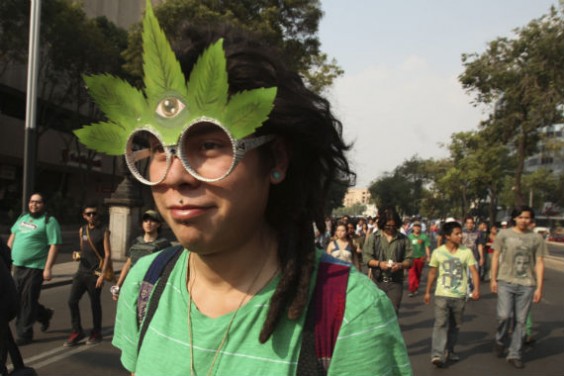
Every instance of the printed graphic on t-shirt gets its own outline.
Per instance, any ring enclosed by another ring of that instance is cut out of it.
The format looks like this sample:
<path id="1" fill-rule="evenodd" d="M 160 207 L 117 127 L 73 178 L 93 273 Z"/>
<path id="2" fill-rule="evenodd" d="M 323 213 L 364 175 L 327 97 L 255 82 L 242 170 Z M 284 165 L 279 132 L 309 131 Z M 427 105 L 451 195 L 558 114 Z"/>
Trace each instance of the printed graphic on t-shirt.
<path id="1" fill-rule="evenodd" d="M 463 278 L 463 269 L 461 261 L 457 258 L 450 258 L 442 262 L 441 266 L 442 270 L 441 273 L 440 282 L 443 288 L 447 290 L 456 290 L 461 285 Z"/>
<path id="2" fill-rule="evenodd" d="M 530 256 L 526 252 L 526 250 L 520 251 L 518 250 L 514 256 L 514 260 L 513 264 L 514 266 L 515 276 L 522 279 L 527 278 L 529 274 Z"/>
<path id="3" fill-rule="evenodd" d="M 476 242 L 478 238 L 479 234 L 479 232 L 463 232 L 462 244 L 467 248 L 474 250 L 476 246 Z"/>
<path id="4" fill-rule="evenodd" d="M 21 222 L 20 227 L 25 233 L 25 230 L 33 230 L 37 229 L 37 225 L 36 225 L 32 223 L 27 222 L 23 221 L 25 222 Z"/>

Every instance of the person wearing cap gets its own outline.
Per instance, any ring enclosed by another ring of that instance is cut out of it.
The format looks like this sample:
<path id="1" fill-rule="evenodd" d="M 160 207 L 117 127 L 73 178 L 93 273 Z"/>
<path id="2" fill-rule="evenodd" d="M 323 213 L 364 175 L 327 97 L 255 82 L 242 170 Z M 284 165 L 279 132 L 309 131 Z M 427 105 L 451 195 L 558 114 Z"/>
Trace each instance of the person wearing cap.
<path id="1" fill-rule="evenodd" d="M 428 236 L 422 232 L 422 227 L 421 222 L 415 221 L 412 225 L 412 231 L 408 236 L 412 246 L 413 254 L 413 262 L 408 274 L 409 291 L 408 296 L 411 297 L 417 295 L 420 283 L 422 270 L 426 261 L 430 260 L 430 241 Z"/>
<path id="2" fill-rule="evenodd" d="M 116 285 L 112 286 L 111 290 L 114 301 L 117 301 L 119 295 L 119 291 L 131 267 L 142 257 L 171 246 L 170 241 L 166 238 L 160 236 L 162 228 L 162 219 L 157 211 L 153 210 L 146 210 L 141 219 L 141 227 L 143 231 L 143 235 L 138 236 L 129 250 L 129 255 L 123 267 Z"/>

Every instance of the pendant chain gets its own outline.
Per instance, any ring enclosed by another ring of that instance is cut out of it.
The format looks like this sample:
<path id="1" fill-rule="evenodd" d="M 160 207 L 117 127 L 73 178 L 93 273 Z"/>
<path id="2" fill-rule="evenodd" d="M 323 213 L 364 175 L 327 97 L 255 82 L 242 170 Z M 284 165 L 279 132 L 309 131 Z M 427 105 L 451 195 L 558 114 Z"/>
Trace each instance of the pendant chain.
<path id="1" fill-rule="evenodd" d="M 209 369 L 207 375 L 211 375 L 215 364 L 223 347 L 227 341 L 228 336 L 232 325 L 238 312 L 243 305 L 252 290 L 260 275 L 266 261 L 265 260 L 261 268 L 259 268 L 257 273 L 254 278 L 233 314 L 227 326 L 226 330 L 216 351 Z M 192 268 L 192 259 L 190 256 L 187 277 L 187 283 L 189 286 L 188 290 L 189 294 L 188 313 L 188 328 L 190 344 L 190 375 L 195 376 L 194 358 L 193 345 L 193 337 L 191 313 L 193 303 L 192 294 L 192 289 L 195 283 L 196 274 L 194 272 L 194 281 L 190 286 L 190 271 Z M 278 272 L 277 268 L 272 276 L 265 284 L 266 286 L 274 277 Z"/>

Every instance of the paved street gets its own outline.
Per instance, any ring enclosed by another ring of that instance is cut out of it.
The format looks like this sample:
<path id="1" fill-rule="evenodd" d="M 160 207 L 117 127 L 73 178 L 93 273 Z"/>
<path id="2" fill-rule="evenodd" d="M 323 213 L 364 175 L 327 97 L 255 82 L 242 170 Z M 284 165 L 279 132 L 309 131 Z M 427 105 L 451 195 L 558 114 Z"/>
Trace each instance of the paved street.
<path id="1" fill-rule="evenodd" d="M 495 296 L 489 292 L 489 286 L 483 286 L 481 301 L 468 303 L 457 349 L 462 359 L 446 369 L 435 369 L 430 363 L 430 352 L 433 317 L 432 305 L 425 306 L 422 295 L 410 298 L 405 294 L 400 313 L 400 323 L 407 344 L 415 375 L 420 376 L 432 375 L 485 376 L 525 375 L 564 376 L 564 300 L 561 295 L 564 284 L 564 258 L 550 257 L 545 277 L 545 294 L 542 303 L 533 307 L 535 337 L 537 341 L 533 347 L 528 348 L 524 356 L 525 370 L 515 370 L 502 359 L 496 358 L 492 352 L 493 336 L 495 329 Z M 40 375 L 128 375 L 120 366 L 118 351 L 110 345 L 115 307 L 106 284 L 103 293 L 103 320 L 104 342 L 98 345 L 88 346 L 83 344 L 74 348 L 66 348 L 62 346 L 70 331 L 70 317 L 66 303 L 71 286 L 65 283 L 76 267 L 75 263 L 60 263 L 55 272 L 57 278 L 42 292 L 41 301 L 56 311 L 51 327 L 47 333 L 36 332 L 36 343 L 20 348 L 28 365 L 35 367 Z M 89 301 L 86 295 L 80 303 L 84 330 L 89 330 L 91 326 Z M 564 246 L 551 246 L 551 254 L 564 252 Z M 122 263 L 117 263 L 118 270 Z"/>

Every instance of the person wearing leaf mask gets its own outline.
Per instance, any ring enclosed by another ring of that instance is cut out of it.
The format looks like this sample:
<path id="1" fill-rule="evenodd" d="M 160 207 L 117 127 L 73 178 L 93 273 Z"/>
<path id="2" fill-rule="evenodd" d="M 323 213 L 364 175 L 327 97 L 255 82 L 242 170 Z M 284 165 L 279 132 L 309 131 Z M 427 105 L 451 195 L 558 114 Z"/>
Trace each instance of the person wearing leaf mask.
<path id="1" fill-rule="evenodd" d="M 126 162 L 134 177 L 151 187 L 156 206 L 181 245 L 180 251 L 172 248 L 144 257 L 132 268 L 120 292 L 113 343 L 122 350 L 121 363 L 134 375 L 239 374 L 302 374 L 308 371 L 337 375 L 355 369 L 359 373 L 406 375 L 413 373 L 391 302 L 365 276 L 314 247 L 313 221 L 323 232 L 325 201 L 330 184 L 337 179 L 353 178 L 345 154 L 348 147 L 341 138 L 341 123 L 332 116 L 328 102 L 305 87 L 300 77 L 285 66 L 281 55 L 254 38 L 227 26 L 194 28 L 179 31 L 174 55 L 148 3 L 143 28 L 144 93 L 109 75 L 86 78 L 90 92 L 110 121 L 75 131 L 82 142 L 93 149 L 116 155 L 125 152 Z M 172 255 L 154 285 L 151 275 L 164 255 Z"/>

